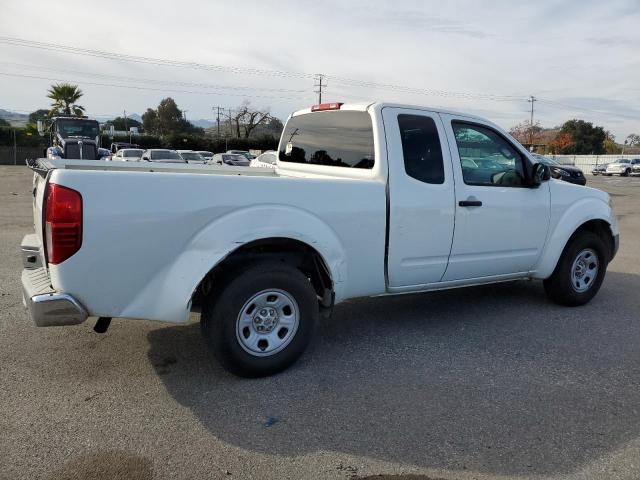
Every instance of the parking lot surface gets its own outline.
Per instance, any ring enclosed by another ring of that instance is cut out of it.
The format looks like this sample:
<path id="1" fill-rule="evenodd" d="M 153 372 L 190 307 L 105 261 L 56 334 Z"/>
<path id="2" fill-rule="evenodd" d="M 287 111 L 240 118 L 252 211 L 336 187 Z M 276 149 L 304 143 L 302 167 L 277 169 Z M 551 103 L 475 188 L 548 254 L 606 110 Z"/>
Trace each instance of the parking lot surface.
<path id="1" fill-rule="evenodd" d="M 115 320 L 106 335 L 94 334 L 91 323 L 73 327 L 38 329 L 28 321 L 21 301 L 19 244 L 23 235 L 32 232 L 31 173 L 24 167 L 0 167 L 0 479 L 102 479 L 329 478 L 428 479 L 559 478 L 640 479 L 640 178 L 588 177 L 588 184 L 612 193 L 621 229 L 621 249 L 610 267 L 601 291 L 589 305 L 577 308 L 560 307 L 547 301 L 540 282 L 520 282 L 425 294 L 351 301 L 337 307 L 331 319 L 323 321 L 311 351 L 289 370 L 272 378 L 249 380 L 233 377 L 221 369 L 206 350 L 196 321 L 183 327 L 143 321 Z"/>

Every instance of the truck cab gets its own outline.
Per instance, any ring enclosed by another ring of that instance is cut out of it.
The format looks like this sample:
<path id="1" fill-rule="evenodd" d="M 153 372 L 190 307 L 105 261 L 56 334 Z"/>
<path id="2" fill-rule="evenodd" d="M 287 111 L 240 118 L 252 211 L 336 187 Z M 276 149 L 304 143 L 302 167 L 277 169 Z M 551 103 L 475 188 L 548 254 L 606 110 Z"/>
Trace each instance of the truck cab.
<path id="1" fill-rule="evenodd" d="M 52 118 L 49 130 L 50 140 L 50 147 L 47 148 L 46 154 L 47 158 L 56 159 L 61 158 L 91 160 L 97 160 L 109 154 L 107 149 L 100 149 L 100 136 L 99 123 L 86 117 L 64 116 L 57 116 Z"/>

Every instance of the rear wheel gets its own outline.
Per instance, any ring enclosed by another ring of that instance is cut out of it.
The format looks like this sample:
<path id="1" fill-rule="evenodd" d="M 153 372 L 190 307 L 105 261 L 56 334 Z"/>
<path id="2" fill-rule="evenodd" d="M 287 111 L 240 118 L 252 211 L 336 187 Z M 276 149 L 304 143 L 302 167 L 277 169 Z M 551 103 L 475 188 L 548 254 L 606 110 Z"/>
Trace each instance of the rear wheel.
<path id="1" fill-rule="evenodd" d="M 582 232 L 573 237 L 567 245 L 552 275 L 544 281 L 544 286 L 547 296 L 556 303 L 569 306 L 576 306 L 586 304 L 596 295 L 604 278 L 608 261 L 607 249 L 602 239 L 597 235 L 591 232 Z"/>
<path id="2" fill-rule="evenodd" d="M 202 310 L 201 330 L 209 346 L 222 366 L 231 373 L 245 377 L 257 377 L 270 375 L 282 371 L 298 359 L 312 339 L 318 319 L 318 299 L 310 281 L 297 269 L 281 262 L 264 262 L 243 270 L 218 294 L 205 299 Z"/>

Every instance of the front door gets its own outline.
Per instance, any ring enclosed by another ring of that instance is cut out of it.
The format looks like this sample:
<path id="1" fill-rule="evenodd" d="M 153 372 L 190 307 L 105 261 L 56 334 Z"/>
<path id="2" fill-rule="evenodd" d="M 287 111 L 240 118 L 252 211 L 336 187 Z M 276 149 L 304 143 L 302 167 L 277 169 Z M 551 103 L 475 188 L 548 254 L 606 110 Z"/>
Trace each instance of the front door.
<path id="1" fill-rule="evenodd" d="M 527 177 L 530 173 L 531 164 L 526 155 L 496 128 L 463 117 L 441 115 L 451 148 L 453 167 L 456 178 L 456 199 L 455 230 L 449 263 L 443 281 L 450 281 L 504 275 L 525 274 L 534 267 L 544 246 L 550 217 L 550 199 L 549 182 L 544 182 L 537 188 L 528 187 Z"/>

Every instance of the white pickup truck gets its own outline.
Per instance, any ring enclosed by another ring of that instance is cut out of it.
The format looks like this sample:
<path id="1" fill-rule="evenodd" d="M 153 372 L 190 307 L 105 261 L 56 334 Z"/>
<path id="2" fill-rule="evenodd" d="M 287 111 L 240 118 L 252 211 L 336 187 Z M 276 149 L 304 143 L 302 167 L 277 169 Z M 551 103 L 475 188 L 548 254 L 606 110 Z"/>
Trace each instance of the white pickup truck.
<path id="1" fill-rule="evenodd" d="M 361 104 L 331 103 L 292 113 L 281 138 L 276 169 L 104 162 L 42 159 L 28 162 L 34 170 L 34 234 L 26 236 L 22 244 L 24 301 L 36 326 L 74 325 L 98 316 L 97 330 L 105 330 L 110 318 L 150 319 L 179 324 L 189 321 L 192 309 L 200 307 L 202 333 L 225 369 L 242 376 L 263 376 L 285 369 L 300 356 L 309 343 L 320 314 L 328 314 L 335 304 L 350 298 L 427 291 L 522 279 L 542 279 L 549 298 L 564 305 L 583 305 L 596 294 L 618 246 L 619 231 L 608 193 L 551 179 L 547 167 L 536 163 L 514 139 L 490 121 L 473 116 L 420 107 L 381 103 Z"/>

